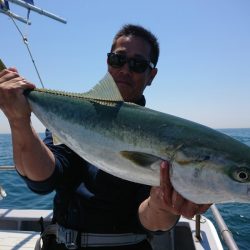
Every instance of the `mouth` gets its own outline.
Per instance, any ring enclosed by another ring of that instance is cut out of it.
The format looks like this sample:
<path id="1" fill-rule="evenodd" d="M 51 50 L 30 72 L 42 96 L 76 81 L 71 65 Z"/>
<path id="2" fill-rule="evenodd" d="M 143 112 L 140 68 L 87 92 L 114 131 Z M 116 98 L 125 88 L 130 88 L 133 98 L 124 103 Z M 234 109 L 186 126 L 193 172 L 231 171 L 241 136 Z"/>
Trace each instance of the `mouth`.
<path id="1" fill-rule="evenodd" d="M 131 82 L 123 80 L 117 80 L 116 83 L 118 86 L 123 85 L 128 86 L 132 86 Z"/>

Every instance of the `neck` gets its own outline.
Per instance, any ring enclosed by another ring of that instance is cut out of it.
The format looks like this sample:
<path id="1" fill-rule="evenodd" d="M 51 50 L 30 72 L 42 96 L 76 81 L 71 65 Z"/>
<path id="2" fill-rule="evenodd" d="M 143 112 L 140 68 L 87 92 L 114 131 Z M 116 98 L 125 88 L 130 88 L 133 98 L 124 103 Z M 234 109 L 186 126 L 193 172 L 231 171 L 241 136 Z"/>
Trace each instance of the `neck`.
<path id="1" fill-rule="evenodd" d="M 134 103 L 140 105 L 141 106 L 145 106 L 146 104 L 146 100 L 143 94 L 140 98 L 140 100 L 139 98 L 136 102 L 135 100 Z"/>

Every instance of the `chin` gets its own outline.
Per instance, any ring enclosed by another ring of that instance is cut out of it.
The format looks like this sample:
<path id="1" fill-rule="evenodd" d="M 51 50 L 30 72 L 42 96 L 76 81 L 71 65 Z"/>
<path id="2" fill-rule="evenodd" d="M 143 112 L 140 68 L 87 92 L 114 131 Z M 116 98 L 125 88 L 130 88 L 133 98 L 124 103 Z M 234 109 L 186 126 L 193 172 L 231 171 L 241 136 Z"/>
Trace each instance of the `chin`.
<path id="1" fill-rule="evenodd" d="M 121 84 L 117 84 L 119 90 L 124 100 L 132 99 L 131 98 L 132 94 L 131 91 L 127 85 Z"/>
<path id="2" fill-rule="evenodd" d="M 122 93 L 121 95 L 122 95 L 124 101 L 127 102 L 133 102 L 133 97 L 130 97 L 132 96 L 126 93 Z"/>

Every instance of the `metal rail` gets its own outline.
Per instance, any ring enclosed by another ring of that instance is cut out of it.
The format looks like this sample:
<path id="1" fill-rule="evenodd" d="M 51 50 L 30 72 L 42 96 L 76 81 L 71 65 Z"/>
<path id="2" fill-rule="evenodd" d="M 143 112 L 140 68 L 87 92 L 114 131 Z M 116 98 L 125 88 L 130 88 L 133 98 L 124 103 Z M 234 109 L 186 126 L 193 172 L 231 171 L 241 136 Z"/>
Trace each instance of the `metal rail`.
<path id="1" fill-rule="evenodd" d="M 221 236 L 223 240 L 227 246 L 229 250 L 239 250 L 238 246 L 237 246 L 236 242 L 235 242 L 231 232 L 228 228 L 225 222 L 216 206 L 214 204 L 211 206 L 211 210 L 215 219 L 216 222 L 219 228 Z"/>
<path id="2" fill-rule="evenodd" d="M 14 166 L 0 166 L 0 171 L 12 170 L 16 170 Z"/>
<path id="3" fill-rule="evenodd" d="M 213 204 L 210 208 L 214 217 L 215 220 L 219 228 L 219 232 L 223 241 L 224 241 L 229 250 L 239 250 L 239 249 L 235 241 L 231 232 L 228 228 L 225 222 L 215 204 Z M 195 218 L 196 225 L 195 236 L 198 241 L 202 240 L 201 235 L 200 220 L 201 216 L 200 215 L 196 215 Z"/>
<path id="4" fill-rule="evenodd" d="M 31 23 L 30 21 L 20 16 L 19 16 L 16 14 L 8 10 L 5 11 L 0 9 L 0 13 L 6 14 L 6 15 L 18 20 L 19 21 L 20 21 L 26 24 L 30 25 Z"/>
<path id="5" fill-rule="evenodd" d="M 11 2 L 20 6 L 31 10 L 35 12 L 48 17 L 63 23 L 66 24 L 67 22 L 66 20 L 49 12 L 35 6 L 24 1 L 20 0 L 8 0 L 8 2 Z"/>

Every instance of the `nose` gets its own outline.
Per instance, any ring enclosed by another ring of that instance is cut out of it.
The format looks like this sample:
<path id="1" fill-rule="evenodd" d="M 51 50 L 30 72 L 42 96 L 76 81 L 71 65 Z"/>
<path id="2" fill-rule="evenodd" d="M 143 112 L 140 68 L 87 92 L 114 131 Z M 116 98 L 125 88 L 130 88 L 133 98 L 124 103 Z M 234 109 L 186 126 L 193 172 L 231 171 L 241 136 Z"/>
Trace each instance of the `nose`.
<path id="1" fill-rule="evenodd" d="M 128 62 L 126 62 L 120 69 L 119 67 L 119 71 L 126 74 L 129 73 L 129 75 L 132 71 L 130 69 Z"/>

